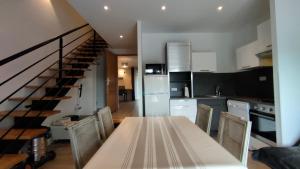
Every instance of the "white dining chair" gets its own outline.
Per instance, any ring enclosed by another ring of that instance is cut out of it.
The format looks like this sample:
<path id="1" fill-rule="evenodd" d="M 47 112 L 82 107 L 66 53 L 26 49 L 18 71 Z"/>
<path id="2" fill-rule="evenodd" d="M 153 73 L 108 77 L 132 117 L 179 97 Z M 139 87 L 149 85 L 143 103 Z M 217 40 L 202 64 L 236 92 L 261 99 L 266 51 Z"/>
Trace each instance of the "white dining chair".
<path id="1" fill-rule="evenodd" d="M 99 126 L 100 130 L 101 138 L 106 139 L 108 138 L 113 131 L 114 129 L 114 125 L 111 112 L 111 110 L 108 106 L 101 109 L 97 112 L 99 122 Z"/>
<path id="2" fill-rule="evenodd" d="M 199 104 L 201 105 L 198 105 L 197 110 L 196 122 L 194 123 L 197 125 L 204 131 L 208 134 L 210 134 L 211 123 L 212 119 L 213 109 L 209 106 L 203 104 Z"/>
<path id="3" fill-rule="evenodd" d="M 89 116 L 75 123 L 70 124 L 72 125 L 67 126 L 70 137 L 71 143 L 72 152 L 75 163 L 76 169 L 80 169 L 84 167 L 84 166 L 100 147 L 102 145 L 102 141 L 98 131 L 98 126 L 96 118 L 93 116 Z"/>
<path id="4" fill-rule="evenodd" d="M 243 119 L 243 118 L 235 116 L 227 112 L 222 112 L 220 116 L 218 135 L 218 142 L 234 156 L 239 160 L 240 160 L 243 165 L 247 166 L 247 161 L 249 144 L 250 138 L 251 126 L 251 122 Z"/>

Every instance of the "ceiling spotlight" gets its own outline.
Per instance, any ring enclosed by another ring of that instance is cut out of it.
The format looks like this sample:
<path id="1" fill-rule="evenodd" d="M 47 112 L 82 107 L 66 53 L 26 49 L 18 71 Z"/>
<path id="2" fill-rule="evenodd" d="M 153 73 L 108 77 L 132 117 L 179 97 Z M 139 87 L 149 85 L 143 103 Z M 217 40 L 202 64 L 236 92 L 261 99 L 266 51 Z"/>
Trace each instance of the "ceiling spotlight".
<path id="1" fill-rule="evenodd" d="M 217 10 L 220 11 L 222 11 L 223 10 L 223 6 L 218 6 Z"/>
<path id="2" fill-rule="evenodd" d="M 161 10 L 164 11 L 166 10 L 166 6 L 164 4 L 162 7 L 161 5 Z"/>
<path id="3" fill-rule="evenodd" d="M 125 37 L 122 35 L 120 35 L 120 38 L 123 39 Z"/>
<path id="4" fill-rule="evenodd" d="M 128 63 L 124 62 L 121 64 L 123 68 L 128 68 Z"/>
<path id="5" fill-rule="evenodd" d="M 104 11 L 105 9 L 106 11 L 110 9 L 109 8 L 106 4 L 104 7 Z"/>

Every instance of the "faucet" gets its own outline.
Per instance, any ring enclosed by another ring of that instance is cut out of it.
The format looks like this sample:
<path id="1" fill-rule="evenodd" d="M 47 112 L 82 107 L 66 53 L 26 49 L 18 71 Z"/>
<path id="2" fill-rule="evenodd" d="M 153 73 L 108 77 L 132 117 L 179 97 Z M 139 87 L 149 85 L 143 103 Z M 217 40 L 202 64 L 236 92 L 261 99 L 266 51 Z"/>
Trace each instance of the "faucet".
<path id="1" fill-rule="evenodd" d="M 221 89 L 219 85 L 217 85 L 215 89 L 215 94 L 216 96 L 220 96 L 221 94 Z"/>

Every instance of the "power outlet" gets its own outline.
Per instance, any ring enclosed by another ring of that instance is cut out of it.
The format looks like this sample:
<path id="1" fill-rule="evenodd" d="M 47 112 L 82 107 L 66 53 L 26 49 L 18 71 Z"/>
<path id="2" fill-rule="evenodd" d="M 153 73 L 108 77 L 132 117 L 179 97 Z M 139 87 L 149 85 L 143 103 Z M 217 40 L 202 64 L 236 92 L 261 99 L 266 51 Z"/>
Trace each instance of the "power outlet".
<path id="1" fill-rule="evenodd" d="M 265 76 L 260 76 L 259 79 L 260 82 L 267 81 L 267 77 Z"/>
<path id="2" fill-rule="evenodd" d="M 179 90 L 176 88 L 171 88 L 172 93 L 173 92 L 177 92 Z"/>

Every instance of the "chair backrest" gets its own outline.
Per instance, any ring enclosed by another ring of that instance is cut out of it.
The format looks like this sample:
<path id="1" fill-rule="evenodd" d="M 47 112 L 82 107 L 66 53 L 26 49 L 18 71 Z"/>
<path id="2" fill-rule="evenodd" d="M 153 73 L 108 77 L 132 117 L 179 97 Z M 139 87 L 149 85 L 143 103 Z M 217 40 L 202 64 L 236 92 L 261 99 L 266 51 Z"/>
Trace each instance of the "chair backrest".
<path id="1" fill-rule="evenodd" d="M 219 128 L 218 135 L 218 142 L 233 155 L 242 162 L 242 164 L 246 166 L 247 164 L 248 151 L 250 138 L 251 126 L 251 122 L 247 121 L 240 117 L 235 116 L 229 113 L 222 112 L 220 116 Z"/>
<path id="2" fill-rule="evenodd" d="M 71 145 L 73 157 L 75 161 L 76 168 L 79 169 L 83 168 L 84 166 L 100 147 L 102 145 L 102 141 L 98 131 L 98 126 L 96 118 L 94 116 L 90 116 L 81 120 L 74 124 L 71 124 L 68 128 L 69 133 L 71 141 Z"/>
<path id="3" fill-rule="evenodd" d="M 203 104 L 199 104 L 201 105 L 198 105 L 197 110 L 196 123 L 195 121 L 196 125 L 197 125 L 208 134 L 210 134 L 211 123 L 212 119 L 213 109 L 209 106 Z"/>
<path id="4" fill-rule="evenodd" d="M 100 131 L 99 129 L 101 136 L 101 138 L 105 138 L 104 139 L 108 138 L 113 131 L 114 129 L 114 124 L 112 118 L 111 109 L 109 107 L 105 107 L 101 109 L 97 112 L 97 113 L 99 121 Z"/>

